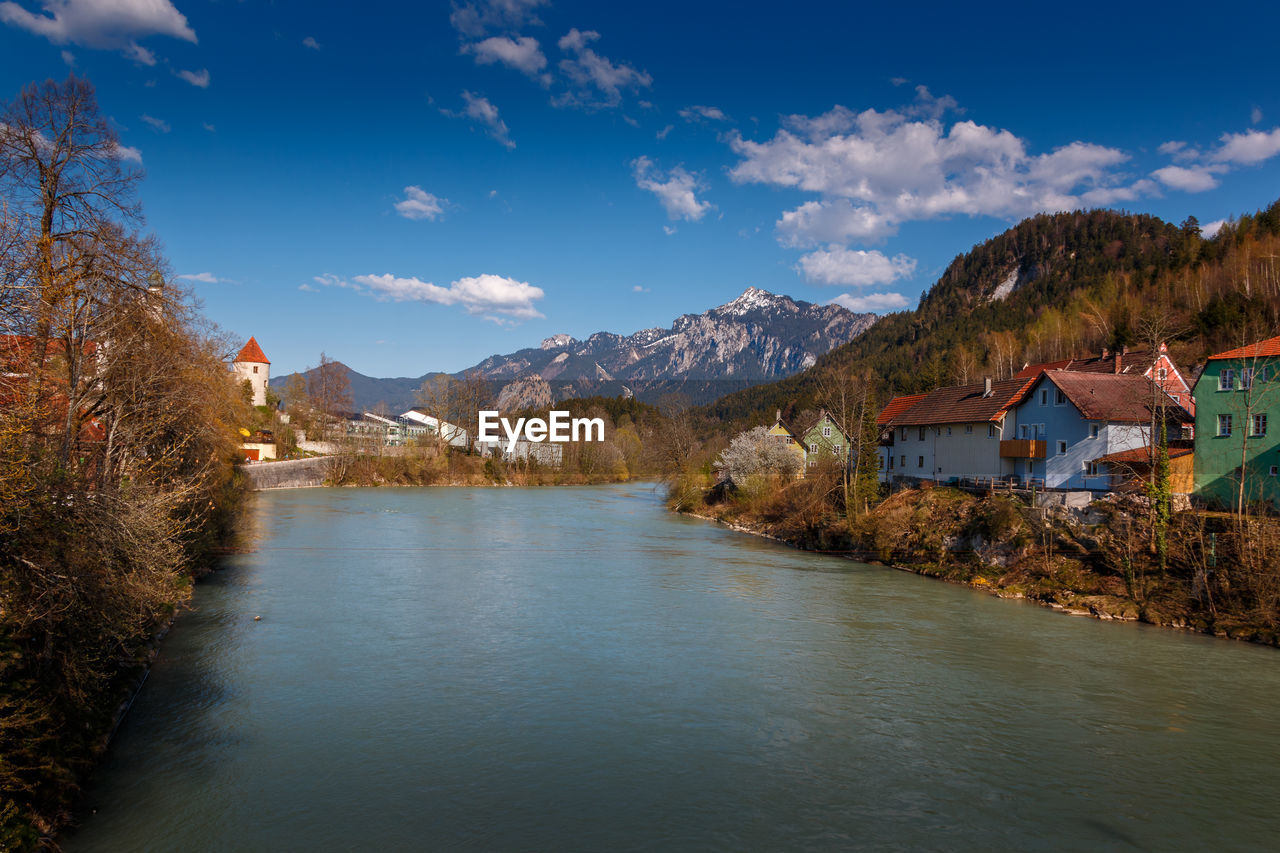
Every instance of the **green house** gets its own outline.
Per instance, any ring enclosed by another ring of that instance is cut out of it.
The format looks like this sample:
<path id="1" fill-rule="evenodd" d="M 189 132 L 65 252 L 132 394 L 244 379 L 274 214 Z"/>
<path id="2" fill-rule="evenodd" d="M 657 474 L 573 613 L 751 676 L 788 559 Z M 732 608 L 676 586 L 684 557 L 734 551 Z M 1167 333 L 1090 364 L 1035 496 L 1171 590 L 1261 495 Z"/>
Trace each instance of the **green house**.
<path id="1" fill-rule="evenodd" d="M 836 458 L 847 465 L 850 450 L 848 437 L 825 410 L 822 410 L 813 426 L 803 433 L 799 440 L 805 452 L 807 467 L 815 467 L 824 456 Z"/>
<path id="2" fill-rule="evenodd" d="M 1195 493 L 1211 505 L 1233 510 L 1270 502 L 1273 509 L 1280 509 L 1280 336 L 1211 356 L 1194 389 L 1196 420 L 1194 466 Z"/>

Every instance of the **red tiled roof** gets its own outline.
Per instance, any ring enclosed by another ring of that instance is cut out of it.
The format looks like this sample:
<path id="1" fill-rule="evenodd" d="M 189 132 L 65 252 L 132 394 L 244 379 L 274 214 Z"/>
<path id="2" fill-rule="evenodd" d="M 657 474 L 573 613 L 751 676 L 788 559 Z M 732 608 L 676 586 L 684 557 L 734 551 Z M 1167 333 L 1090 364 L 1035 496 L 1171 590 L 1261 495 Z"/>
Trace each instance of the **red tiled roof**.
<path id="1" fill-rule="evenodd" d="M 1159 393 L 1171 419 L 1183 422 L 1192 422 L 1192 418 L 1179 404 L 1162 391 L 1156 391 L 1154 382 L 1141 374 L 1101 374 L 1058 370 L 1045 373 L 1045 379 L 1060 389 L 1085 419 L 1136 423 L 1151 422 L 1153 393 Z"/>
<path id="2" fill-rule="evenodd" d="M 271 364 L 257 342 L 255 337 L 251 337 L 238 354 L 234 360 L 235 363 L 247 362 L 248 363 L 260 363 Z"/>
<path id="3" fill-rule="evenodd" d="M 999 421 L 1007 410 L 1020 401 L 1036 380 L 1019 378 L 998 381 L 992 384 L 992 395 L 984 396 L 984 384 L 939 388 L 927 394 L 914 405 L 884 425 L 901 426 L 917 426 L 954 423 L 991 422 Z"/>
<path id="4" fill-rule="evenodd" d="M 885 426 L 895 417 L 906 412 L 918 402 L 926 397 L 926 393 L 898 396 L 893 398 L 877 416 L 877 426 Z"/>
<path id="5" fill-rule="evenodd" d="M 1209 356 L 1209 360 L 1272 357 L 1280 356 L 1280 336 L 1278 336 L 1252 344 Z"/>

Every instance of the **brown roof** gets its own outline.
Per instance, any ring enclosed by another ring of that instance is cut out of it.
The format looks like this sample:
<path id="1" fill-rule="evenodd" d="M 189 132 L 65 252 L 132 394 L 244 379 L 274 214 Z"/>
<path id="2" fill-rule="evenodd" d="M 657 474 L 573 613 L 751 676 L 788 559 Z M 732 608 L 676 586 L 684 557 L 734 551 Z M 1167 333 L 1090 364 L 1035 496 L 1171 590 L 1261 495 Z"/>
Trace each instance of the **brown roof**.
<path id="1" fill-rule="evenodd" d="M 255 337 L 251 337 L 233 361 L 236 363 L 270 363 L 257 342 Z"/>
<path id="2" fill-rule="evenodd" d="M 1145 446 L 1117 452 L 1099 457 L 1096 461 L 1101 463 L 1139 465 L 1150 464 L 1150 449 Z M 1190 455 L 1194 452 L 1192 448 L 1169 446 L 1168 455 L 1170 459 L 1178 458 Z"/>
<path id="3" fill-rule="evenodd" d="M 925 398 L 927 394 L 922 393 L 918 394 L 898 396 L 893 398 L 878 415 L 876 421 L 878 426 L 885 426 L 897 416 L 904 413 L 921 400 Z"/>
<path id="4" fill-rule="evenodd" d="M 1111 353 L 1105 356 L 1100 355 L 1084 358 L 1074 358 L 1026 366 L 1016 374 L 1014 378 L 1033 378 L 1044 372 L 1055 370 L 1066 370 L 1074 372 L 1103 373 L 1118 373 L 1115 369 L 1116 357 L 1120 357 L 1121 367 L 1119 373 L 1124 374 L 1135 373 L 1140 375 L 1150 368 L 1155 360 L 1150 351 Z"/>
<path id="5" fill-rule="evenodd" d="M 930 392 L 914 405 L 884 425 L 899 426 L 917 426 L 953 423 L 998 422 L 1009 408 L 1018 403 L 1036 380 L 1032 379 L 1015 378 L 992 383 L 992 395 L 984 396 L 984 384 L 943 387 Z"/>
<path id="6" fill-rule="evenodd" d="M 1251 358 L 1280 356 L 1280 336 L 1278 336 L 1249 345 L 1209 356 L 1209 360 Z"/>
<path id="7" fill-rule="evenodd" d="M 1151 422 L 1153 394 L 1159 394 L 1172 420 L 1186 422 L 1194 420 L 1181 406 L 1157 387 L 1153 381 L 1140 374 L 1101 374 L 1058 370 L 1045 373 L 1045 379 L 1060 389 L 1085 419 L 1136 423 Z"/>

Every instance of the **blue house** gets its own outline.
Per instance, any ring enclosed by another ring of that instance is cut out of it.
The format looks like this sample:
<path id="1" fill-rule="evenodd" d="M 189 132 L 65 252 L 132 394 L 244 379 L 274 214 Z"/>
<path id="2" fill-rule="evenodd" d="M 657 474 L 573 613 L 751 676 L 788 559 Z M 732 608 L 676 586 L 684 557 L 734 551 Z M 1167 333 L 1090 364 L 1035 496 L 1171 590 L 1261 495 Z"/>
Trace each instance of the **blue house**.
<path id="1" fill-rule="evenodd" d="M 1153 412 L 1166 419 L 1169 440 L 1180 438 L 1183 426 L 1191 422 L 1191 416 L 1152 380 L 1140 374 L 1107 374 L 1052 370 L 1043 372 L 1013 409 L 1013 441 L 1004 443 L 1001 454 L 1008 466 L 1005 472 L 1051 489 L 1110 490 L 1112 480 L 1106 463 L 1099 461 L 1101 457 L 1151 446 Z"/>

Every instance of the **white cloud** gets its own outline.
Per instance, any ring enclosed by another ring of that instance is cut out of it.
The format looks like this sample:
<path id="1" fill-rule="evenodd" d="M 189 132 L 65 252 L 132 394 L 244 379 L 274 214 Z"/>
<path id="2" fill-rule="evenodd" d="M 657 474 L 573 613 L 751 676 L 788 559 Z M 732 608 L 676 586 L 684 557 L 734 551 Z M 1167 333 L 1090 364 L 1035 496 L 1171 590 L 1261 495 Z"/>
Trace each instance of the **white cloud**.
<path id="1" fill-rule="evenodd" d="M 1280 126 L 1268 132 L 1252 130 L 1237 134 L 1224 134 L 1221 138 L 1221 146 L 1209 156 L 1215 162 L 1239 165 L 1254 165 L 1280 154 Z"/>
<path id="2" fill-rule="evenodd" d="M 1203 237 L 1208 238 L 1213 238 L 1221 230 L 1223 226 L 1227 224 L 1228 220 L 1224 219 L 1220 219 L 1201 225 L 1200 230 Z"/>
<path id="3" fill-rule="evenodd" d="M 182 274 L 177 276 L 178 279 L 210 284 L 230 282 L 229 280 L 220 278 L 209 272 L 203 272 L 194 274 Z"/>
<path id="4" fill-rule="evenodd" d="M 297 290 L 313 293 L 320 291 L 316 288 L 310 285 L 305 283 L 298 286 Z"/>
<path id="5" fill-rule="evenodd" d="M 855 206 L 845 198 L 826 201 L 809 201 L 792 210 L 785 212 L 776 224 L 781 244 L 793 247 L 805 247 L 824 242 L 846 242 L 852 239 L 876 241 L 896 232 L 896 224 L 882 216 L 870 205 Z"/>
<path id="6" fill-rule="evenodd" d="M 701 180 L 678 165 L 669 170 L 664 181 L 660 172 L 650 177 L 653 164 L 649 158 L 641 156 L 632 162 L 633 175 L 639 188 L 652 192 L 656 195 L 672 220 L 683 219 L 689 221 L 699 221 L 713 206 L 709 202 L 697 200 L 696 193 L 706 188 Z"/>
<path id="7" fill-rule="evenodd" d="M 842 294 L 830 300 L 828 304 L 836 304 L 856 313 L 868 312 L 889 311 L 897 309 L 907 308 L 911 303 L 903 294 L 887 292 L 867 294 L 862 296 L 853 296 L 849 294 Z"/>
<path id="8" fill-rule="evenodd" d="M 677 233 L 678 229 L 674 226 L 664 224 L 662 227 L 664 234 L 668 236 L 672 236 Z"/>
<path id="9" fill-rule="evenodd" d="M 465 109 L 459 112 L 442 109 L 442 113 L 449 116 L 467 118 L 477 123 L 486 129 L 490 137 L 509 149 L 514 149 L 517 145 L 510 139 L 508 127 L 500 117 L 498 109 L 485 97 L 475 95 L 469 91 L 463 91 L 462 96 L 466 104 Z"/>
<path id="10" fill-rule="evenodd" d="M 142 156 L 140 150 L 136 147 L 117 145 L 114 152 L 116 159 L 142 164 Z"/>
<path id="11" fill-rule="evenodd" d="M 914 273 L 918 262 L 900 253 L 891 258 L 878 251 L 851 250 L 842 246 L 830 245 L 825 249 L 812 252 L 801 257 L 797 269 L 811 282 L 822 285 L 837 285 L 866 286 L 888 284 L 900 278 L 910 278 Z"/>
<path id="12" fill-rule="evenodd" d="M 202 127 L 209 132 L 216 132 L 216 127 L 214 124 L 205 122 L 207 123 L 202 123 Z"/>
<path id="13" fill-rule="evenodd" d="M 678 115 L 687 122 L 710 121 L 728 121 L 729 117 L 719 108 L 701 105 L 693 105 L 678 111 Z"/>
<path id="14" fill-rule="evenodd" d="M 444 206 L 448 204 L 448 200 L 436 196 L 423 190 L 419 187 L 411 185 L 404 188 L 405 198 L 394 204 L 396 212 L 402 217 L 413 220 L 429 220 L 433 221 L 443 216 Z"/>
<path id="15" fill-rule="evenodd" d="M 467 2 L 460 5 L 455 4 L 449 20 L 459 33 L 469 37 L 478 38 L 493 30 L 500 29 L 516 30 L 526 25 L 542 25 L 533 10 L 548 4 L 550 0 L 479 0 L 479 2 Z"/>
<path id="16" fill-rule="evenodd" d="M 1129 156 L 1116 149 L 1078 141 L 1042 154 L 1029 153 L 1025 142 L 1007 130 L 985 126 L 970 120 L 945 123 L 941 116 L 958 108 L 951 97 L 934 97 L 925 87 L 917 87 L 915 102 L 898 110 L 854 112 L 840 105 L 820 116 L 790 116 L 772 139 L 758 143 L 732 132 L 729 145 L 743 159 L 729 172 L 734 181 L 793 188 L 817 194 L 822 198 L 784 214 L 778 225 L 780 239 L 787 245 L 807 245 L 853 238 L 878 239 L 892 232 L 902 222 L 959 214 L 1020 218 L 1028 215 L 1131 200 L 1156 189 L 1151 180 L 1130 183 L 1120 169 Z"/>
<path id="17" fill-rule="evenodd" d="M 674 125 L 668 124 L 656 133 L 656 137 L 658 140 L 662 140 L 666 138 L 670 132 L 674 129 Z"/>
<path id="18" fill-rule="evenodd" d="M 67 50 L 62 50 L 60 55 L 65 64 L 71 67 L 75 67 L 76 63 L 74 54 Z"/>
<path id="19" fill-rule="evenodd" d="M 302 42 L 303 46 L 317 51 L 321 49 L 321 46 L 315 38 L 311 36 L 306 36 Z"/>
<path id="20" fill-rule="evenodd" d="M 1255 105 L 1251 110 L 1250 117 L 1251 124 L 1257 124 L 1261 122 L 1263 115 L 1261 108 Z"/>
<path id="21" fill-rule="evenodd" d="M 405 278 L 384 274 L 355 276 L 355 282 L 377 298 L 394 301 L 418 301 L 446 305 L 462 305 L 469 314 L 479 315 L 496 322 L 515 321 L 544 317 L 533 306 L 534 301 L 542 299 L 545 293 L 539 288 L 514 279 L 490 274 L 462 278 L 451 283 L 447 289 L 414 277 Z"/>
<path id="22" fill-rule="evenodd" d="M 652 76 L 624 63 L 615 63 L 592 50 L 588 44 L 601 38 L 596 31 L 580 31 L 574 28 L 557 42 L 560 50 L 573 56 L 560 61 L 559 67 L 571 90 L 552 100 L 556 106 L 578 106 L 590 108 L 617 107 L 621 102 L 623 90 L 635 91 L 652 86 Z"/>
<path id="23" fill-rule="evenodd" d="M 540 48 L 539 42 L 534 38 L 522 36 L 514 38 L 499 36 L 494 36 L 475 43 L 463 45 L 461 52 L 475 55 L 476 64 L 488 64 L 501 63 L 531 76 L 536 76 L 548 63 Z"/>
<path id="24" fill-rule="evenodd" d="M 137 43 L 138 39 L 154 35 L 163 35 L 194 43 L 198 40 L 186 19 L 168 0 L 41 0 L 42 13 L 32 12 L 15 2 L 0 2 L 0 22 L 23 29 L 44 37 L 54 44 L 74 44 L 95 49 L 120 50 L 134 60 L 146 65 L 154 65 L 156 61 L 153 53 Z"/>
<path id="25" fill-rule="evenodd" d="M 645 293 L 650 292 L 650 288 L 645 287 L 638 285 L 634 285 L 631 292 L 638 293 Z"/>
<path id="26" fill-rule="evenodd" d="M 144 114 L 140 118 L 154 130 L 161 133 L 169 133 L 172 127 L 164 120 Z"/>
<path id="27" fill-rule="evenodd" d="M 1225 166 L 1194 166 L 1186 167 L 1171 165 L 1154 171 L 1152 175 L 1164 185 L 1173 189 L 1189 192 L 1202 192 L 1216 188 L 1220 183 L 1216 176 L 1228 170 Z"/>
<path id="28" fill-rule="evenodd" d="M 175 71 L 176 75 L 192 85 L 201 88 L 208 88 L 211 79 L 209 69 L 200 69 L 199 71 L 179 70 Z"/>

